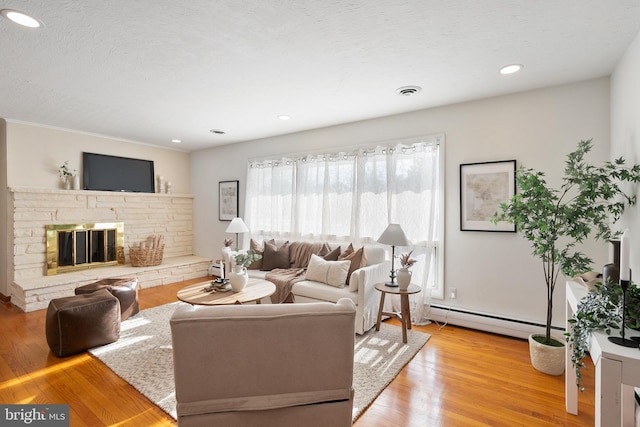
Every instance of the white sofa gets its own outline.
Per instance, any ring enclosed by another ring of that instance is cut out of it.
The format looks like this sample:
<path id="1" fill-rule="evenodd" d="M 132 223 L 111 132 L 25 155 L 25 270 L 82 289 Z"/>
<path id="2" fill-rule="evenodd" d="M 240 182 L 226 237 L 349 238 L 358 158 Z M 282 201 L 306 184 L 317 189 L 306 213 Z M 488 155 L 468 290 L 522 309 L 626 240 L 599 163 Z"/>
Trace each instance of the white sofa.
<path id="1" fill-rule="evenodd" d="M 342 298 L 349 298 L 356 306 L 355 328 L 356 334 L 362 334 L 372 328 L 376 323 L 380 299 L 380 292 L 374 289 L 375 283 L 387 281 L 390 271 L 390 261 L 385 261 L 385 251 L 383 247 L 365 245 L 364 250 L 367 261 L 366 266 L 352 272 L 347 286 L 340 288 L 332 286 L 319 282 L 308 280 L 304 280 L 294 284 L 292 288 L 296 303 L 327 302 L 335 303 Z M 264 279 L 268 271 L 248 269 L 248 277 Z M 277 245 L 282 243 L 276 241 Z"/>

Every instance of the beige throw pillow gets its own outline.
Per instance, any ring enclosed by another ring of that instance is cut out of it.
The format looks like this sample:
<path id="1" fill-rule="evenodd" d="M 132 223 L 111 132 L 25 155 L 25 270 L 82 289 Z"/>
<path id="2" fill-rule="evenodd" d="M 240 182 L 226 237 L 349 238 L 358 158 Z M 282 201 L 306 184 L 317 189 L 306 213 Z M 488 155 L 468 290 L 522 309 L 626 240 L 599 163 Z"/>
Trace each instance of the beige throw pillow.
<path id="1" fill-rule="evenodd" d="M 347 277 L 351 263 L 351 261 L 326 261 L 320 257 L 312 253 L 308 266 L 306 274 L 306 279 L 323 283 L 336 287 L 341 288 L 345 286 Z"/>
<path id="2" fill-rule="evenodd" d="M 250 239 L 250 249 L 252 252 L 261 256 L 264 256 L 264 246 L 253 239 Z M 253 262 L 248 266 L 248 269 L 257 270 L 262 269 L 262 257 L 261 259 Z M 276 244 L 273 239 L 268 242 Z"/>

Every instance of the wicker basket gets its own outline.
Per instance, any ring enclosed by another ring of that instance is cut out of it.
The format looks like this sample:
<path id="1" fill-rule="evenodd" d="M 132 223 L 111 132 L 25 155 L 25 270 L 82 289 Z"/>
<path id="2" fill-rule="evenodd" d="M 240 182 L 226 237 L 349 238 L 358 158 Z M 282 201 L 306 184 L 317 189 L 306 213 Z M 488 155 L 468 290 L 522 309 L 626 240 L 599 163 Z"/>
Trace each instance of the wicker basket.
<path id="1" fill-rule="evenodd" d="M 151 249 L 144 249 L 129 247 L 129 255 L 132 266 L 136 267 L 153 266 L 160 265 L 162 261 L 164 248 L 164 243 L 159 248 Z"/>

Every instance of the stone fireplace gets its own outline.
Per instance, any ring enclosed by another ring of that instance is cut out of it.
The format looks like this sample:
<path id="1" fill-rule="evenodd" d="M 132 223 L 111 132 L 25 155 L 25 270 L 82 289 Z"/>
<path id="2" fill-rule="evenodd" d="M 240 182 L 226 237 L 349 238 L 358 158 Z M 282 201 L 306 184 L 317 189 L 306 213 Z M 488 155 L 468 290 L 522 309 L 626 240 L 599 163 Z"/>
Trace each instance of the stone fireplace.
<path id="1" fill-rule="evenodd" d="M 46 274 L 50 275 L 118 264 L 124 264 L 124 223 L 118 223 L 63 224 L 46 225 Z"/>
<path id="2" fill-rule="evenodd" d="M 156 286 L 207 276 L 211 259 L 193 254 L 193 196 L 186 194 L 165 194 L 87 191 L 9 187 L 8 221 L 12 228 L 8 233 L 13 254 L 8 263 L 9 294 L 12 304 L 25 311 L 46 309 L 51 299 L 74 295 L 75 288 L 106 278 L 137 278 L 141 288 Z M 129 247 L 144 241 L 151 235 L 163 235 L 165 243 L 164 257 L 160 266 L 134 267 L 129 263 Z M 62 252 L 60 257 L 50 257 L 50 250 Z M 52 231 L 57 241 L 49 242 L 47 234 Z M 118 230 L 123 230 L 126 223 L 126 236 L 118 237 Z M 56 268 L 56 275 L 48 272 L 49 266 Z"/>

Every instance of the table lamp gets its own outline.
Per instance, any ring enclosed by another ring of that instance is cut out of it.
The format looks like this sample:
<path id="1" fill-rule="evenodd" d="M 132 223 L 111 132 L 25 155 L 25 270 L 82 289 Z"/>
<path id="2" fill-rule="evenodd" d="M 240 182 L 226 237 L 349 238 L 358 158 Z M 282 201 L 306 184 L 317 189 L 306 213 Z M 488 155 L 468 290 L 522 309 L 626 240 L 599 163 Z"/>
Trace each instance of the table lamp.
<path id="1" fill-rule="evenodd" d="M 250 231 L 246 225 L 240 217 L 235 217 L 231 222 L 225 231 L 227 233 L 236 233 L 236 251 L 239 250 L 239 242 L 238 238 L 240 233 L 245 233 Z"/>
<path id="2" fill-rule="evenodd" d="M 398 285 L 395 281 L 396 274 L 394 266 L 395 252 L 395 246 L 409 246 L 409 243 L 404 232 L 399 224 L 389 224 L 388 226 L 376 242 L 392 246 L 391 268 L 390 277 L 391 278 L 390 282 L 385 283 L 386 286 L 393 287 L 398 287 Z"/>

